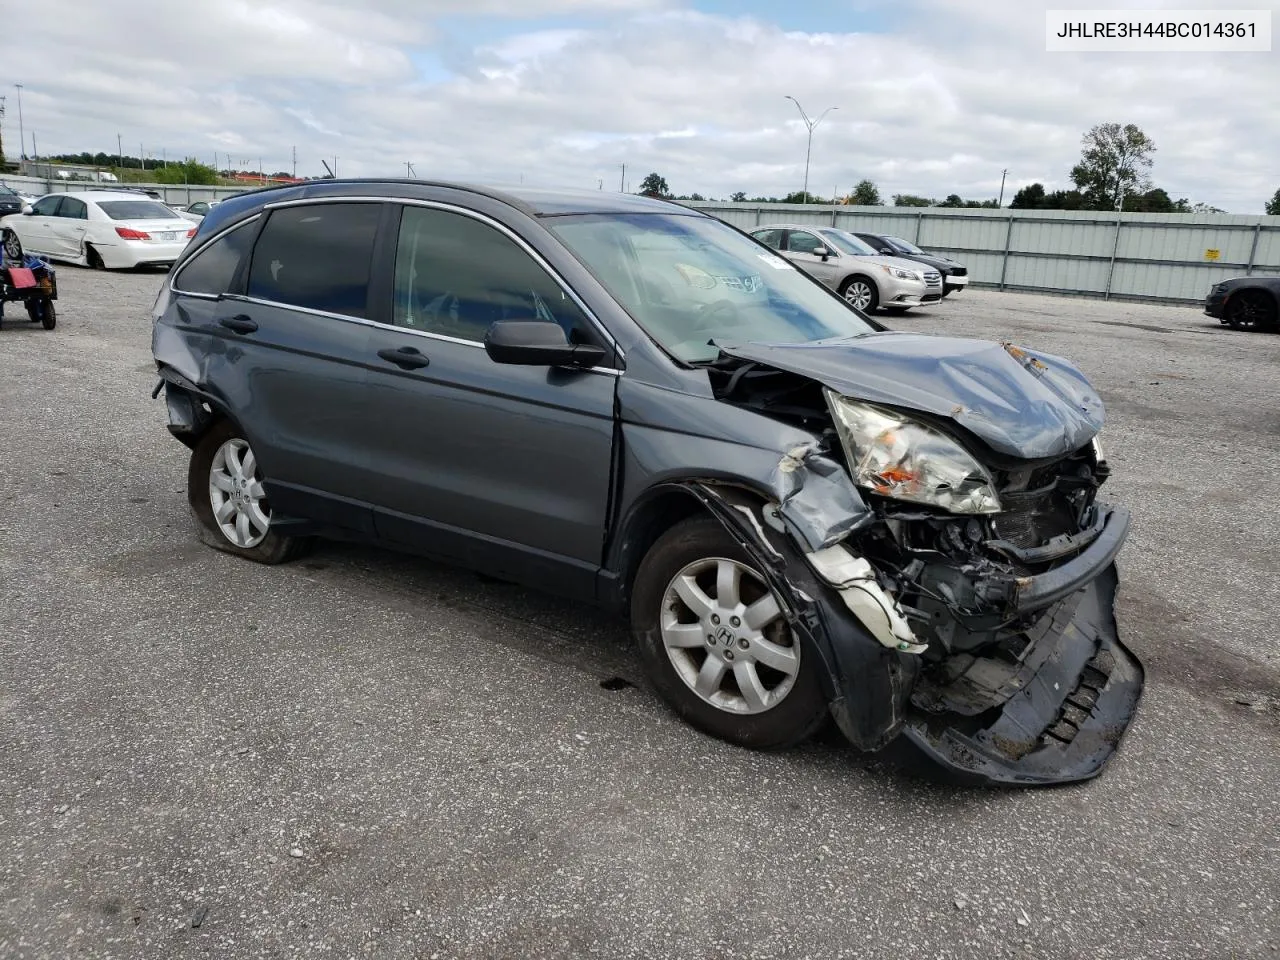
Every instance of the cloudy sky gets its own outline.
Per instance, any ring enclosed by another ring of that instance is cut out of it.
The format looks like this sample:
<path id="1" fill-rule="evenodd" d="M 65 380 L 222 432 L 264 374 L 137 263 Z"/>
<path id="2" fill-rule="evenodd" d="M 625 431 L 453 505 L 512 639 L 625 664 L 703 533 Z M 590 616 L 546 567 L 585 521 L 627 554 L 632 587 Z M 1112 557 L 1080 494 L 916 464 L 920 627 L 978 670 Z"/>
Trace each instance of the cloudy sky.
<path id="1" fill-rule="evenodd" d="M 1106 0 L 460 0 L 301 0 L 42 0 L 23 43 L 4 42 L 0 93 L 8 96 L 3 132 L 7 155 L 17 154 L 16 82 L 21 84 L 28 152 L 33 131 L 41 154 L 115 149 L 118 132 L 127 152 L 225 158 L 252 169 L 289 170 L 296 146 L 299 175 L 323 175 L 320 159 L 338 157 L 340 176 L 403 175 L 410 160 L 418 175 L 619 189 L 623 162 L 631 191 L 650 170 L 663 174 L 675 193 L 781 195 L 802 188 L 806 135 L 789 93 L 813 115 L 836 105 L 814 134 L 810 187 L 823 196 L 869 176 L 887 198 L 896 192 L 992 199 L 1007 168 L 1006 204 L 1015 189 L 1033 181 L 1064 188 L 1084 130 L 1103 121 L 1137 122 L 1157 144 L 1153 178 L 1172 195 L 1256 214 L 1280 185 L 1280 45 L 1271 53 L 1047 53 L 1044 10 L 1105 7 Z M 1226 7 L 1222 0 L 1176 3 L 1127 0 L 1125 8 Z M 1235 5 L 1271 10 L 1280 30 L 1280 0 L 1250 0 Z"/>

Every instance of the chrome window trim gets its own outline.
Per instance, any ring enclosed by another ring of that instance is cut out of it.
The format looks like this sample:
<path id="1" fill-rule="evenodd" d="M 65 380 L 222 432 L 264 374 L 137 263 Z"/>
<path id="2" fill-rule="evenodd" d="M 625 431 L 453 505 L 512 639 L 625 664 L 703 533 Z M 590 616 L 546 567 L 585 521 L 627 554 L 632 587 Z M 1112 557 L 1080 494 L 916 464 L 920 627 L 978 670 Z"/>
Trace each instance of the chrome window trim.
<path id="1" fill-rule="evenodd" d="M 200 247 L 185 260 L 180 268 L 171 275 L 168 281 L 169 292 L 206 300 L 217 300 L 226 294 L 207 294 L 183 290 L 175 286 L 178 279 L 190 264 L 201 255 L 211 245 L 234 231 L 252 223 L 262 217 L 259 213 L 224 228 L 203 241 Z"/>
<path id="2" fill-rule="evenodd" d="M 435 209 L 467 216 L 494 228 L 514 242 L 570 297 L 595 329 L 613 349 L 621 363 L 625 366 L 625 354 L 617 341 L 583 300 L 554 268 L 530 245 L 519 234 L 489 215 L 450 203 L 389 196 L 343 196 L 300 199 L 274 202 L 266 205 L 265 210 L 320 203 L 353 202 L 377 202 Z M 483 347 L 483 343 L 438 335 L 430 335 L 439 339 Z M 376 326 L 399 330 L 409 330 L 401 326 L 370 321 Z"/>
<path id="3" fill-rule="evenodd" d="M 352 316 L 237 294 L 223 296 L 224 300 L 277 308 L 302 313 L 324 319 L 346 322 L 381 330 L 395 332 L 482 350 L 486 349 L 483 343 L 400 326 L 385 324 L 366 318 Z M 621 377 L 622 370 L 608 367 L 573 368 L 585 373 L 597 373 Z"/>

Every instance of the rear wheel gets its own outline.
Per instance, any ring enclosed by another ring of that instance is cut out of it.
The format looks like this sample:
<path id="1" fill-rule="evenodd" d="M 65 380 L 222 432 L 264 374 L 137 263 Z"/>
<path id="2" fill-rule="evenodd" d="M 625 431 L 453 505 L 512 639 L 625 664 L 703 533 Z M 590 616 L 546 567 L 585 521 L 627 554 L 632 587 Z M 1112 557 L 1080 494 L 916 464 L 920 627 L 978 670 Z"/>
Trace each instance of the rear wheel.
<path id="1" fill-rule="evenodd" d="M 42 298 L 27 301 L 26 308 L 31 322 L 39 322 L 45 330 L 53 330 L 56 325 L 56 309 L 52 300 Z"/>
<path id="2" fill-rule="evenodd" d="M 1225 320 L 1233 329 L 1242 330 L 1274 329 L 1277 323 L 1277 306 L 1275 300 L 1260 291 L 1247 291 L 1236 295 L 1229 300 L 1225 313 Z"/>
<path id="3" fill-rule="evenodd" d="M 781 748 L 807 739 L 826 720 L 827 704 L 819 683 L 817 657 L 805 655 L 765 580 L 745 552 L 713 518 L 699 517 L 680 522 L 659 539 L 640 564 L 633 590 L 631 610 L 632 629 L 648 675 L 655 688 L 679 715 L 704 732 L 743 746 L 762 749 Z"/>
<path id="4" fill-rule="evenodd" d="M 862 312 L 867 313 L 873 312 L 878 304 L 878 291 L 873 282 L 863 276 L 855 276 L 847 279 L 839 291 L 846 301 Z"/>
<path id="5" fill-rule="evenodd" d="M 205 544 L 259 562 L 271 564 L 285 562 L 297 556 L 307 545 L 306 539 L 288 536 L 271 527 L 272 509 L 263 484 L 263 476 L 251 446 L 240 430 L 229 421 L 223 420 L 208 430 L 193 450 L 188 472 L 188 498 Z"/>
<path id="6" fill-rule="evenodd" d="M 102 258 L 98 252 L 92 245 L 86 244 L 86 262 L 89 267 L 96 270 L 105 270 L 105 264 Z"/>

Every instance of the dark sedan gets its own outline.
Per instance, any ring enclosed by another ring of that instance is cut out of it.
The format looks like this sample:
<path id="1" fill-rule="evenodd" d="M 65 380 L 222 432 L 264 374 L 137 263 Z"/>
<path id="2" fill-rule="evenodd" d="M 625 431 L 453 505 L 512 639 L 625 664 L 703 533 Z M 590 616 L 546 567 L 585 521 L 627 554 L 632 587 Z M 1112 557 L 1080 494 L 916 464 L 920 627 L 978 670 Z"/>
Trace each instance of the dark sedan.
<path id="1" fill-rule="evenodd" d="M 0 218 L 7 216 L 22 213 L 23 203 L 22 197 L 10 188 L 0 183 Z"/>
<path id="2" fill-rule="evenodd" d="M 943 281 L 943 297 L 966 287 L 970 283 L 967 268 L 956 260 L 938 254 L 927 252 L 909 241 L 892 235 L 853 231 L 854 235 L 869 245 L 879 254 L 912 260 L 933 268 L 941 274 Z"/>
<path id="3" fill-rule="evenodd" d="M 857 748 L 876 751 L 900 736 L 961 779 L 1022 784 L 1084 780 L 1101 770 L 1136 711 L 1143 669 L 1116 636 L 1116 560 L 1129 528 L 1129 512 L 1098 497 L 1109 472 L 1096 439 L 1104 416 L 1100 397 L 1070 362 L 1003 343 L 888 331 L 767 247 L 723 222 L 674 204 L 639 197 L 380 180 L 311 182 L 227 199 L 205 217 L 154 306 L 153 350 L 173 434 L 190 448 L 187 496 L 206 543 L 250 560 L 274 564 L 296 556 L 315 535 L 386 543 L 612 609 L 627 617 L 653 687 L 697 728 L 743 746 L 773 749 L 802 741 L 830 719 Z"/>
<path id="4" fill-rule="evenodd" d="M 1280 313 L 1280 277 L 1259 277 L 1232 277 L 1213 286 L 1206 297 L 1204 312 L 1237 330 L 1277 330 L 1277 318 Z"/>

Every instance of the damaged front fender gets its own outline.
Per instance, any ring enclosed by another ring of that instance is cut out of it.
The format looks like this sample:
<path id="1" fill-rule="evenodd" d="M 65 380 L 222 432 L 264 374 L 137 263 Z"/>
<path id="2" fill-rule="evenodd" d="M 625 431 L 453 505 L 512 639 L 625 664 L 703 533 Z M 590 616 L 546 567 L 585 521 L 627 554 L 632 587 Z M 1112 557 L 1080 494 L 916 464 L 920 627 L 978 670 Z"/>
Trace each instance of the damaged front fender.
<path id="1" fill-rule="evenodd" d="M 679 485 L 701 502 L 747 552 L 778 597 L 781 611 L 799 640 L 823 665 L 821 680 L 829 700 L 832 717 L 843 734 L 860 750 L 880 750 L 903 730 L 919 666 L 918 658 L 880 643 L 831 587 L 823 583 L 786 533 L 779 505 L 765 502 L 754 493 L 734 485 L 704 481 L 690 481 Z"/>

